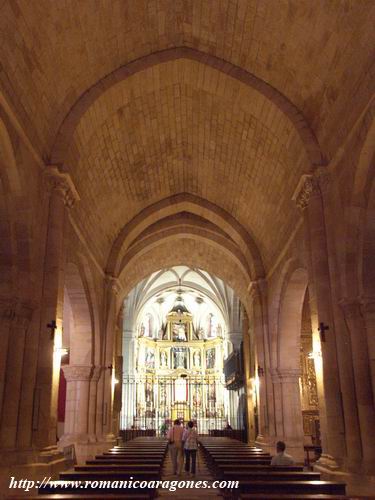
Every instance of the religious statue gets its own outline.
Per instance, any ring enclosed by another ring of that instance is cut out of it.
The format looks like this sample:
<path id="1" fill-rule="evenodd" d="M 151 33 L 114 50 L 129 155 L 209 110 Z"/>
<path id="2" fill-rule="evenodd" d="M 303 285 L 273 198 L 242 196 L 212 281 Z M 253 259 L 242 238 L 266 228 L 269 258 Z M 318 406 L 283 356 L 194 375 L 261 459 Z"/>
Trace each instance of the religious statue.
<path id="1" fill-rule="evenodd" d="M 140 330 L 139 337 L 144 337 L 145 331 L 145 327 L 143 323 L 142 323 L 140 327 Z"/>
<path id="2" fill-rule="evenodd" d="M 181 368 L 187 368 L 187 354 L 185 349 L 183 349 L 175 348 L 173 352 L 174 358 L 174 369 Z"/>
<path id="3" fill-rule="evenodd" d="M 206 368 L 209 369 L 213 369 L 215 366 L 215 348 L 211 348 L 206 351 Z"/>
<path id="4" fill-rule="evenodd" d="M 201 391 L 199 387 L 197 387 L 194 389 L 193 398 L 193 405 L 197 407 L 199 407 L 201 404 Z"/>
<path id="5" fill-rule="evenodd" d="M 154 351 L 151 349 L 147 349 L 146 354 L 146 358 L 145 362 L 146 368 L 150 369 L 154 369 L 155 365 L 155 358 Z"/>
<path id="6" fill-rule="evenodd" d="M 194 353 L 193 358 L 193 363 L 195 367 L 200 367 L 201 363 L 201 356 L 199 351 L 197 349 Z"/>
<path id="7" fill-rule="evenodd" d="M 186 326 L 185 324 L 181 324 L 175 323 L 173 326 L 173 340 L 182 341 L 187 341 L 186 330 Z"/>
<path id="8" fill-rule="evenodd" d="M 151 405 L 152 401 L 152 387 L 151 382 L 147 381 L 146 384 L 145 390 L 146 402 L 147 406 Z"/>
<path id="9" fill-rule="evenodd" d="M 159 398 L 160 404 L 161 406 L 165 406 L 167 402 L 167 399 L 166 388 L 165 384 L 160 384 L 159 389 Z"/>
<path id="10" fill-rule="evenodd" d="M 209 385 L 209 389 L 208 398 L 209 401 L 216 401 L 216 391 L 215 384 L 213 383 Z"/>
<path id="11" fill-rule="evenodd" d="M 162 350 L 160 354 L 160 363 L 161 367 L 167 367 L 167 355 L 166 351 Z"/>

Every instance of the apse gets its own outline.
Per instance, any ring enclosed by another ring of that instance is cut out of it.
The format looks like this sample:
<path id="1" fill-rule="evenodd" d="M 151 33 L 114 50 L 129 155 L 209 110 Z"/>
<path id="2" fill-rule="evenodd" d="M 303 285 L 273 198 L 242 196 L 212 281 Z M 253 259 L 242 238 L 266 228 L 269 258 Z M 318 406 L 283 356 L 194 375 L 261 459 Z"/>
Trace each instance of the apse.
<path id="1" fill-rule="evenodd" d="M 154 273 L 137 285 L 129 294 L 124 303 L 123 344 L 122 349 L 123 365 L 121 429 L 137 429 L 153 431 L 158 436 L 177 417 L 185 422 L 193 420 L 204 435 L 211 431 L 225 428 L 228 424 L 235 429 L 244 429 L 244 418 L 240 412 L 241 387 L 236 387 L 237 397 L 232 396 L 224 368 L 230 354 L 241 350 L 242 331 L 241 303 L 235 292 L 220 279 L 203 270 L 184 266 L 175 266 Z"/>

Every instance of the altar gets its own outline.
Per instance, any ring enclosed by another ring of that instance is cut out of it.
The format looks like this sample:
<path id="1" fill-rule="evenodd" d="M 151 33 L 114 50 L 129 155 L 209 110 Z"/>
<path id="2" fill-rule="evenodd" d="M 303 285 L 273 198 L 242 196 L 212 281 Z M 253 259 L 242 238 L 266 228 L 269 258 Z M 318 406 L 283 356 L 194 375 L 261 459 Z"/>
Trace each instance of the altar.
<path id="1" fill-rule="evenodd" d="M 225 385 L 223 370 L 224 347 L 221 327 L 210 327 L 208 335 L 194 327 L 192 315 L 186 307 L 181 295 L 178 295 L 174 305 L 166 316 L 165 326 L 156 334 L 152 334 L 150 326 L 146 327 L 141 323 L 135 349 L 135 367 L 134 374 L 124 377 L 123 384 L 123 428 L 160 429 L 178 418 L 185 423 L 191 420 L 196 421 L 199 432 L 208 433 L 210 429 L 225 427 L 227 420 L 229 399 Z"/>

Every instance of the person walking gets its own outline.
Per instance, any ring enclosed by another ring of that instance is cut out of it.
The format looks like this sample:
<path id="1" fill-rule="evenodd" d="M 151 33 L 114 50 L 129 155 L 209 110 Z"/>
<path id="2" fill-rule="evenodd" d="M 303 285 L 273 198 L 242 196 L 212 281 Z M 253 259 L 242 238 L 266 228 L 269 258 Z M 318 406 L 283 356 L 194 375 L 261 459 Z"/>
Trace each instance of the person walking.
<path id="1" fill-rule="evenodd" d="M 193 421 L 189 421 L 185 430 L 182 437 L 182 441 L 184 442 L 185 462 L 185 470 L 187 473 L 191 473 L 195 476 L 196 470 L 196 462 L 198 446 L 198 435 L 197 430 L 194 426 Z M 190 462 L 191 464 L 191 470 L 190 467 Z"/>
<path id="2" fill-rule="evenodd" d="M 182 470 L 183 462 L 183 448 L 182 439 L 184 430 L 179 419 L 175 419 L 173 427 L 169 429 L 167 436 L 168 441 L 169 445 L 169 450 L 171 458 L 173 469 L 173 474 L 176 475 L 176 474 L 180 475 Z"/>

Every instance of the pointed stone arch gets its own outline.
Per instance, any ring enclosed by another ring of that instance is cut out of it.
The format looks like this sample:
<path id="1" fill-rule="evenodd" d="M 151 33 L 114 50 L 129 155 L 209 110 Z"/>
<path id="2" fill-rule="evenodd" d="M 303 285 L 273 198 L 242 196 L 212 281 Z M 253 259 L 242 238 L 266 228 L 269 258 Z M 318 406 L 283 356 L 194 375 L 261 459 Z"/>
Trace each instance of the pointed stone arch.
<path id="1" fill-rule="evenodd" d="M 72 314 L 72 331 L 70 331 L 70 337 L 69 342 L 70 346 L 70 365 L 76 365 L 91 366 L 95 363 L 96 353 L 96 348 L 93 309 L 90 307 L 86 288 L 77 264 L 70 262 L 66 264 L 65 275 L 65 287 Z"/>
<path id="2" fill-rule="evenodd" d="M 284 283 L 281 300 L 279 315 L 279 324 L 277 342 L 278 346 L 277 353 L 277 368 L 284 370 L 294 370 L 299 371 L 299 367 L 300 360 L 299 356 L 300 350 L 300 341 L 302 318 L 302 310 L 308 284 L 308 274 L 306 269 L 300 267 L 289 272 Z"/>
<path id="3" fill-rule="evenodd" d="M 182 193 L 167 198 L 147 207 L 136 215 L 132 220 L 123 227 L 112 247 L 107 263 L 107 272 L 112 275 L 116 275 L 120 272 L 121 264 L 124 255 L 138 237 L 152 225 L 168 217 L 181 213 L 190 214 L 198 217 L 202 220 L 214 225 L 227 235 L 227 238 L 232 240 L 232 244 L 235 244 L 246 259 L 252 278 L 264 276 L 264 269 L 261 257 L 256 244 L 252 237 L 234 217 L 223 209 L 212 203 L 197 196 L 186 193 Z"/>
<path id="4" fill-rule="evenodd" d="M 188 47 L 174 47 L 147 55 L 128 63 L 105 76 L 85 92 L 75 103 L 59 128 L 51 153 L 51 163 L 63 164 L 66 156 L 67 149 L 71 141 L 74 131 L 83 115 L 98 98 L 111 87 L 119 82 L 127 79 L 136 73 L 159 64 L 179 59 L 186 59 L 195 61 L 210 67 L 254 89 L 272 102 L 289 119 L 299 136 L 304 149 L 310 162 L 311 166 L 322 164 L 324 160 L 317 139 L 303 114 L 291 101 L 280 92 L 269 84 L 240 67 L 210 54 Z"/>

